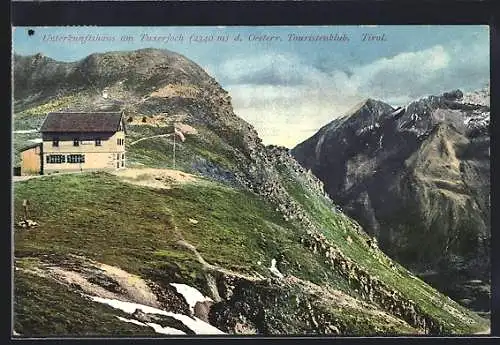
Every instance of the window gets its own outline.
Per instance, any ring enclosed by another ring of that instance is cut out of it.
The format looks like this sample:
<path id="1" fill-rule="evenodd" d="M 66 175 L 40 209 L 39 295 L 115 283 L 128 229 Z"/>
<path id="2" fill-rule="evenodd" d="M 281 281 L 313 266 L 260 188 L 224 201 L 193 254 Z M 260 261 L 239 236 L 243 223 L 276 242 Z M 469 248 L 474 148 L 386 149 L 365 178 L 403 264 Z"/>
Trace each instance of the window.
<path id="1" fill-rule="evenodd" d="M 126 159 L 125 158 L 125 154 L 122 154 L 122 160 Z"/>
<path id="2" fill-rule="evenodd" d="M 70 163 L 84 163 L 85 161 L 85 156 L 82 154 L 72 154 L 67 156 L 67 162 Z"/>
<path id="3" fill-rule="evenodd" d="M 101 139 L 96 139 L 95 142 L 95 146 L 101 146 L 102 144 L 101 143 Z"/>
<path id="4" fill-rule="evenodd" d="M 61 163 L 65 163 L 65 156 L 63 155 L 47 155 L 46 158 L 46 163 L 49 164 Z"/>
<path id="5" fill-rule="evenodd" d="M 119 160 L 117 163 L 117 168 L 121 167 L 120 166 Z"/>
<path id="6" fill-rule="evenodd" d="M 119 160 L 120 158 L 120 154 L 117 154 L 117 158 L 115 159 Z"/>
<path id="7" fill-rule="evenodd" d="M 121 145 L 121 141 L 119 137 L 117 140 L 117 145 Z"/>
<path id="8" fill-rule="evenodd" d="M 120 138 L 117 139 L 117 144 L 121 146 L 124 145 L 124 139 Z"/>
<path id="9" fill-rule="evenodd" d="M 53 139 L 53 141 L 52 146 L 55 147 L 59 147 L 59 140 L 60 139 L 57 138 Z"/>
<path id="10" fill-rule="evenodd" d="M 122 167 L 124 167 L 124 161 L 122 161 L 121 164 Z"/>
<path id="11" fill-rule="evenodd" d="M 79 146 L 79 140 L 77 137 L 75 140 L 74 138 L 73 145 L 74 146 Z"/>

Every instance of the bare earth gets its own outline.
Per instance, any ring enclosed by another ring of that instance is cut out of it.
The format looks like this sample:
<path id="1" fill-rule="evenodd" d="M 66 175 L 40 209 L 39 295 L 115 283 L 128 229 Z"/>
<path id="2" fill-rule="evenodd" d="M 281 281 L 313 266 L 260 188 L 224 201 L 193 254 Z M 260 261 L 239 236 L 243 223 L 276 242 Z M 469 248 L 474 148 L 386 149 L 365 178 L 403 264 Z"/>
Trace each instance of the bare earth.
<path id="1" fill-rule="evenodd" d="M 121 178 L 126 182 L 138 185 L 156 188 L 160 188 L 169 189 L 172 184 L 195 182 L 200 178 L 195 176 L 178 170 L 168 169 L 142 168 L 126 168 L 128 169 L 114 171 L 113 174 Z"/>

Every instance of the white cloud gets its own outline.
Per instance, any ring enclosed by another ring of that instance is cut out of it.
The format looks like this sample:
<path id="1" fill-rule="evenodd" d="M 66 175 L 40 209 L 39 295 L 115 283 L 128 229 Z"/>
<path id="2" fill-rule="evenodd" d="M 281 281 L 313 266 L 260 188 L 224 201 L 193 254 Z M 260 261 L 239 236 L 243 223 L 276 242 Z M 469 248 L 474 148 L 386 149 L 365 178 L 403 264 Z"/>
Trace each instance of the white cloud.
<path id="1" fill-rule="evenodd" d="M 232 101 L 236 114 L 254 126 L 265 144 L 274 144 L 292 147 L 314 134 L 318 129 L 332 119 L 332 114 L 341 114 L 348 110 L 353 104 L 360 101 L 360 97 L 325 97 L 325 90 L 318 89 L 305 86 L 298 86 L 292 87 L 286 86 L 258 85 L 246 84 L 244 85 L 232 85 L 227 87 L 232 97 Z"/>
<path id="2" fill-rule="evenodd" d="M 236 114 L 245 119 L 255 127 L 266 144 L 277 144 L 292 147 L 312 135 L 322 126 L 344 113 L 363 98 L 373 98 L 382 100 L 394 106 L 405 104 L 412 100 L 432 94 L 438 94 L 454 88 L 466 88 L 480 80 L 487 79 L 489 72 L 489 54 L 484 48 L 484 42 L 466 44 L 452 43 L 445 45 L 437 45 L 421 51 L 402 52 L 394 56 L 382 58 L 363 65 L 338 66 L 331 70 L 322 70 L 290 53 L 259 54 L 227 60 L 218 65 L 208 67 L 231 94 Z"/>

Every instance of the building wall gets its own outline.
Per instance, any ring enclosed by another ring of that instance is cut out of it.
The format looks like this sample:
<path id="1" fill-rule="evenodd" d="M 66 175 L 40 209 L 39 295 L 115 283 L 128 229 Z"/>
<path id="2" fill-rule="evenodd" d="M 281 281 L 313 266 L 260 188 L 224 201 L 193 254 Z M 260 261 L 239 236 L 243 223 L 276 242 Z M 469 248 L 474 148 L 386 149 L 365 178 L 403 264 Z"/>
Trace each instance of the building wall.
<path id="1" fill-rule="evenodd" d="M 37 147 L 30 148 L 22 152 L 21 153 L 21 175 L 29 175 L 40 174 L 41 170 L 41 157 L 40 152 L 41 146 L 35 146 Z"/>
<path id="2" fill-rule="evenodd" d="M 121 131 L 114 133 L 101 133 L 69 134 L 65 135 L 53 133 L 43 133 L 43 147 L 44 173 L 92 170 L 110 170 L 124 168 L 126 159 L 125 148 L 125 133 Z M 68 163 L 68 157 L 71 154 L 79 154 L 84 155 L 85 159 L 84 163 Z M 65 155 L 65 163 L 49 163 L 46 158 L 51 155 Z M 53 146 L 53 139 L 59 139 L 59 146 Z M 74 146 L 74 140 L 78 138 L 79 146 Z M 96 139 L 101 140 L 101 146 L 96 145 Z M 122 146 L 118 142 L 119 139 L 123 141 Z"/>

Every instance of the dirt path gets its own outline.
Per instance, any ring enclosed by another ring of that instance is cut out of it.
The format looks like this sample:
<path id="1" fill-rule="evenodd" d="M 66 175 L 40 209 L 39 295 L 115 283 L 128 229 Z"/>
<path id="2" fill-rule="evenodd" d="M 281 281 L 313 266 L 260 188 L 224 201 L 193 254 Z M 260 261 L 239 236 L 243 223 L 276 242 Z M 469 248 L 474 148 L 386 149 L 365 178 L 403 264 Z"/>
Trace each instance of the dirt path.
<path id="1" fill-rule="evenodd" d="M 118 177 L 124 182 L 136 185 L 162 189 L 170 189 L 175 184 L 190 183 L 199 181 L 199 178 L 193 175 L 178 170 L 168 169 L 144 168 L 128 168 L 126 169 L 118 170 L 110 172 L 112 174 Z"/>
<path id="2" fill-rule="evenodd" d="M 24 181 L 36 178 L 41 178 L 45 177 L 62 175 L 69 174 L 78 174 L 86 172 L 87 171 L 73 171 L 69 172 L 64 172 L 52 174 L 42 175 L 30 175 L 16 176 L 12 176 L 12 182 L 17 182 Z"/>
<path id="3" fill-rule="evenodd" d="M 27 175 L 23 176 L 13 176 L 12 178 L 12 182 L 17 182 L 29 180 L 35 178 L 40 178 L 44 176 L 45 175 Z"/>
<path id="4" fill-rule="evenodd" d="M 172 134 L 173 133 L 169 133 L 167 134 L 163 134 L 157 135 L 146 137 L 144 137 L 132 142 L 129 144 L 130 146 L 134 145 L 139 142 L 145 140 L 155 138 L 171 136 Z"/>

